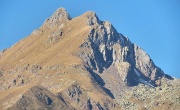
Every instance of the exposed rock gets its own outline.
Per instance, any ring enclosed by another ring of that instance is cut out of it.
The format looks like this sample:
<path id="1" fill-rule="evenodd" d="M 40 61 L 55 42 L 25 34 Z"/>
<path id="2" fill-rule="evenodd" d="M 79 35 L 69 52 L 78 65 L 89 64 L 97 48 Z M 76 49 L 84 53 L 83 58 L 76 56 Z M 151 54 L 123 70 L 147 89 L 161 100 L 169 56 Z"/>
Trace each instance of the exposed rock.
<path id="1" fill-rule="evenodd" d="M 48 109 L 55 110 L 59 109 L 63 110 L 67 109 L 69 110 L 73 110 L 73 108 L 69 105 L 65 104 L 63 101 L 58 98 L 53 94 L 49 91 L 43 87 L 40 87 L 37 86 L 30 88 L 27 92 L 23 94 L 21 98 L 13 105 L 9 108 L 7 109 L 12 110 L 25 110 L 23 109 L 30 110 L 35 109 L 38 110 L 36 109 L 50 110 Z"/>
<path id="2" fill-rule="evenodd" d="M 15 72 L 13 73 L 20 71 L 25 71 L 29 73 L 34 74 L 43 69 L 42 68 L 40 65 L 36 64 L 30 64 L 32 65 L 28 64 L 26 64 L 21 68 L 12 69 L 11 72 L 11 73 Z"/>
<path id="3" fill-rule="evenodd" d="M 3 73 L 1 69 L 0 72 L 0 76 L 3 76 Z"/>
<path id="4" fill-rule="evenodd" d="M 7 48 L 6 48 L 2 50 L 2 54 L 3 53 L 9 49 Z"/>
<path id="5" fill-rule="evenodd" d="M 61 27 L 60 29 L 54 32 L 49 35 L 47 41 L 46 40 L 46 45 L 50 45 L 58 42 L 63 34 L 63 29 Z"/>
<path id="6" fill-rule="evenodd" d="M 151 79 L 152 80 L 157 80 L 158 78 L 162 78 L 164 74 L 160 68 L 156 67 L 152 60 L 150 59 L 149 55 L 146 55 L 148 54 L 144 52 L 139 46 L 135 45 L 134 44 L 135 58 L 136 64 L 136 68 L 138 68 L 141 73 L 145 76 Z"/>
<path id="7" fill-rule="evenodd" d="M 68 88 L 68 94 L 70 98 L 70 100 L 74 100 L 75 102 L 79 103 L 79 102 L 81 98 L 80 99 L 82 92 L 80 86 L 76 83 L 74 84 Z"/>
<path id="8" fill-rule="evenodd" d="M 3 53 L 2 50 L 1 52 L 0 50 L 0 57 Z"/>
<path id="9" fill-rule="evenodd" d="M 82 51 L 79 56 L 87 63 L 88 67 L 102 74 L 104 70 L 109 68 L 112 64 L 113 65 L 118 68 L 118 71 L 121 76 L 121 79 L 129 85 L 137 85 L 132 83 L 142 83 L 147 84 L 144 82 L 150 82 L 152 83 L 148 85 L 152 85 L 154 86 L 158 85 L 156 82 L 165 76 L 165 75 L 161 69 L 156 66 L 155 65 L 147 54 L 139 47 L 130 42 L 128 38 L 123 36 L 122 34 L 119 34 L 109 22 L 98 22 L 95 20 L 97 22 L 95 26 L 93 27 L 92 28 L 89 34 L 88 38 L 80 47 Z M 120 67 L 117 66 L 123 66 L 124 62 L 128 62 L 125 64 L 129 64 L 130 66 L 123 67 L 124 69 L 127 68 L 126 70 L 119 69 Z M 137 71 L 142 75 L 140 76 L 136 75 Z"/>
<path id="10" fill-rule="evenodd" d="M 87 12 L 81 16 L 84 16 L 88 18 L 87 21 L 87 25 L 91 26 L 95 24 L 99 24 L 101 22 L 97 16 L 95 12 L 94 12 L 88 11 L 90 12 Z"/>
<path id="11" fill-rule="evenodd" d="M 64 8 L 61 8 L 57 9 L 53 15 L 45 21 L 45 24 L 51 27 L 56 26 L 60 23 L 62 23 L 62 21 L 67 20 L 71 20 L 71 18 L 69 14 L 68 14 Z"/>
<path id="12" fill-rule="evenodd" d="M 72 20 L 64 8 L 60 8 L 49 18 L 45 22 L 43 26 L 33 32 L 31 35 L 17 43 L 5 52 L 1 52 L 0 57 L 0 108 L 18 110 L 25 109 L 29 110 L 33 109 L 50 110 L 63 109 L 67 110 L 71 109 L 84 110 L 114 110 L 127 109 L 131 110 L 140 109 L 171 109 L 179 109 L 179 96 L 180 86 L 179 79 L 175 79 L 170 76 L 165 74 L 160 68 L 156 66 L 146 52 L 138 46 L 134 44 L 126 37 L 116 31 L 116 30 L 110 22 L 99 20 L 98 16 L 93 12 L 88 12 Z M 43 87 L 35 85 L 42 85 Z"/>
<path id="13" fill-rule="evenodd" d="M 103 104 L 102 102 L 101 104 L 95 100 L 91 99 L 89 95 L 88 96 L 88 91 L 87 91 L 83 88 L 76 82 L 72 83 L 74 84 L 69 85 L 68 89 L 60 92 L 59 94 L 58 92 L 58 96 L 61 100 L 62 99 L 67 102 L 71 102 L 71 105 L 76 105 L 75 109 L 86 110 L 112 110 L 110 109 L 114 110 L 118 109 L 119 105 L 115 106 L 116 105 L 112 100 L 106 99 L 103 100 Z"/>
<path id="14" fill-rule="evenodd" d="M 127 77 L 129 73 L 130 75 L 131 69 L 131 65 L 127 62 L 122 62 L 120 63 L 116 63 L 117 68 L 120 75 L 120 77 L 123 81 L 127 83 Z"/>
<path id="15" fill-rule="evenodd" d="M 82 51 L 90 50 L 88 54 L 88 51 L 84 54 L 80 55 L 84 61 L 88 62 L 88 64 L 90 67 L 95 69 L 100 72 L 104 72 L 103 71 L 104 68 L 108 68 L 113 62 L 113 55 L 112 57 L 113 49 L 113 45 L 115 45 L 117 43 L 122 42 L 121 40 L 125 38 L 120 38 L 124 36 L 118 36 L 121 34 L 118 34 L 114 28 L 113 29 L 112 25 L 106 22 L 104 22 L 100 25 L 95 26 L 97 27 L 91 29 L 88 39 L 89 40 L 82 44 L 81 47 Z"/>
<path id="16" fill-rule="evenodd" d="M 85 110 L 92 110 L 92 105 L 90 99 L 88 99 L 86 103 L 85 101 L 85 104 L 84 104 L 82 109 Z"/>

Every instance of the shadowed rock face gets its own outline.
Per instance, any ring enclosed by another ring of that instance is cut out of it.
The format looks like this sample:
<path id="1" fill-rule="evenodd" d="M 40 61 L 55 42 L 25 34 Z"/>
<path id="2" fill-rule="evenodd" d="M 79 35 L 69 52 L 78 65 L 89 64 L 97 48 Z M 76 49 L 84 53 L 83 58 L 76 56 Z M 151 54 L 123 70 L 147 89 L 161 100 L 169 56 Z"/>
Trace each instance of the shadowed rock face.
<path id="1" fill-rule="evenodd" d="M 19 99 L 12 107 L 8 108 L 8 110 L 35 110 L 39 109 L 46 110 L 74 110 L 78 109 L 87 110 L 95 110 L 114 109 L 119 109 L 117 108 L 116 108 L 114 103 L 111 101 L 107 99 L 104 99 L 104 101 L 103 105 L 97 103 L 88 97 L 87 93 L 81 88 L 79 84 L 75 83 L 71 85 L 70 85 L 67 90 L 61 92 L 56 95 L 55 95 L 49 91 L 45 88 L 40 86 L 36 86 L 32 87 L 23 94 L 21 96 Z M 69 103 L 70 101 L 72 105 L 74 102 L 76 108 L 73 108 Z"/>
<path id="2" fill-rule="evenodd" d="M 55 110 L 59 109 L 64 110 L 106 110 L 135 109 L 153 109 L 170 107 L 173 109 L 179 107 L 179 89 L 180 87 L 178 79 L 174 79 L 170 76 L 165 74 L 160 68 L 155 65 L 147 53 L 138 46 L 132 43 L 128 38 L 117 32 L 111 23 L 107 21 L 101 21 L 96 14 L 96 13 L 89 11 L 78 17 L 72 19 L 64 8 L 60 8 L 49 18 L 48 18 L 40 28 L 35 30 L 31 35 L 17 43 L 10 48 L 0 53 L 0 108 L 14 110 L 38 110 Z"/>
<path id="3" fill-rule="evenodd" d="M 146 81 L 151 82 L 152 86 L 160 86 L 155 82 L 157 81 L 164 77 L 165 75 L 162 70 L 155 65 L 148 55 L 148 54 L 143 51 L 139 46 L 135 45 L 129 41 L 129 39 L 118 33 L 113 26 L 109 22 L 105 21 L 99 21 L 98 17 L 93 13 L 88 12 L 88 13 L 84 14 L 89 18 L 91 18 L 86 22 L 89 22 L 89 20 L 92 20 L 91 27 L 88 38 L 87 39 L 80 47 L 82 51 L 83 52 L 79 55 L 84 61 L 88 66 L 88 68 L 92 69 L 98 73 L 103 73 L 105 69 L 106 70 L 111 66 L 117 67 L 117 71 L 120 75 L 121 80 L 123 80 L 127 84 L 131 86 L 135 85 L 139 83 L 143 83 L 144 82 L 138 80 L 144 79 L 142 80 Z M 136 74 L 138 71 L 138 75 Z"/>
<path id="4" fill-rule="evenodd" d="M 27 91 L 27 92 L 23 94 L 21 98 L 11 107 L 10 106 L 9 110 L 34 110 L 32 109 L 36 110 L 38 109 L 47 110 L 55 110 L 59 109 L 64 110 L 73 110 L 73 107 L 69 106 L 71 105 L 68 105 L 61 100 L 56 97 L 56 96 L 46 89 L 43 87 L 35 86 L 31 88 Z"/>

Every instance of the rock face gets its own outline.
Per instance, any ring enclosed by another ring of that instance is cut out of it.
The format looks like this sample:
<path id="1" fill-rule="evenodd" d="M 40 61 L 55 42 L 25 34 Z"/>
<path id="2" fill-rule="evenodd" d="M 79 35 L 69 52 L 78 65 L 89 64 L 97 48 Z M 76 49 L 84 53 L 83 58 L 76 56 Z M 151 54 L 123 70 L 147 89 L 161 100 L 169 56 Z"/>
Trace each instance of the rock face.
<path id="1" fill-rule="evenodd" d="M 17 110 L 25 109 L 29 110 L 33 109 L 54 110 L 58 109 L 73 110 L 102 110 L 147 109 L 154 109 L 170 107 L 173 109 L 178 108 L 179 102 L 179 80 L 165 74 L 160 68 L 155 65 L 147 53 L 138 46 L 132 43 L 128 38 L 117 32 L 117 31 L 109 21 L 101 21 L 96 14 L 96 13 L 89 11 L 78 17 L 72 19 L 64 8 L 60 8 L 49 18 L 48 18 L 40 28 L 33 31 L 31 35 L 17 43 L 10 48 L 0 53 L 0 108 L 4 109 Z M 168 94 L 170 90 L 173 94 Z"/>
<path id="2" fill-rule="evenodd" d="M 47 110 L 51 109 L 49 110 L 55 110 L 59 109 L 64 110 L 74 110 L 73 107 L 72 107 L 56 97 L 56 96 L 49 91 L 43 87 L 41 87 L 35 86 L 31 88 L 21 96 L 21 98 L 11 107 L 7 109 L 12 110 L 29 110 L 36 109 L 34 110 L 40 109 Z"/>
<path id="3" fill-rule="evenodd" d="M 70 20 L 71 18 L 69 14 L 68 14 L 64 8 L 61 8 L 57 9 L 55 13 L 49 18 L 45 21 L 45 24 L 51 27 L 57 26 L 60 22 L 61 23 L 66 20 Z"/>
<path id="4" fill-rule="evenodd" d="M 104 70 L 108 69 L 111 65 L 116 67 L 119 70 L 117 71 L 120 75 L 122 80 L 131 86 L 138 84 L 139 82 L 144 83 L 144 81 L 151 82 L 150 85 L 155 86 L 160 86 L 155 82 L 157 81 L 164 77 L 165 75 L 161 69 L 156 66 L 155 65 L 148 55 L 148 54 L 143 51 L 140 47 L 130 42 L 129 39 L 118 33 L 113 26 L 109 22 L 105 21 L 100 21 L 97 16 L 93 13 L 91 12 L 87 12 L 89 13 L 85 13 L 88 19 L 88 24 L 91 24 L 91 29 L 87 40 L 80 47 L 82 50 L 82 54 L 81 52 L 80 56 L 87 64 L 87 68 L 94 70 L 98 73 L 103 73 Z M 132 77 L 127 77 L 129 76 L 134 76 Z"/>

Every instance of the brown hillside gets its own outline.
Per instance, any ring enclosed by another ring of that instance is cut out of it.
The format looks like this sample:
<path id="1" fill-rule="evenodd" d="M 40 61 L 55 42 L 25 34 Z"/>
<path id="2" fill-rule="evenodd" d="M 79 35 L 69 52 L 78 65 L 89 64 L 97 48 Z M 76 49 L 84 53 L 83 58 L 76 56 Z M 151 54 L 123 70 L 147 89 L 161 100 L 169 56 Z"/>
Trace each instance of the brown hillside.
<path id="1" fill-rule="evenodd" d="M 31 33 L 31 34 L 0 54 L 0 109 L 5 110 L 35 110 L 39 109 L 46 110 L 55 110 L 59 109 L 64 110 L 123 110 L 127 109 L 136 110 L 134 109 L 141 110 L 152 109 L 150 110 L 167 109 L 178 110 L 180 103 L 180 84 L 179 79 L 174 79 L 170 76 L 166 75 L 160 68 L 155 65 L 147 53 L 138 46 L 134 44 L 126 37 L 116 31 L 112 24 L 106 21 L 101 21 L 94 12 L 89 11 L 80 16 L 72 19 L 64 8 L 59 8 L 50 18 L 46 19 L 42 26 Z"/>

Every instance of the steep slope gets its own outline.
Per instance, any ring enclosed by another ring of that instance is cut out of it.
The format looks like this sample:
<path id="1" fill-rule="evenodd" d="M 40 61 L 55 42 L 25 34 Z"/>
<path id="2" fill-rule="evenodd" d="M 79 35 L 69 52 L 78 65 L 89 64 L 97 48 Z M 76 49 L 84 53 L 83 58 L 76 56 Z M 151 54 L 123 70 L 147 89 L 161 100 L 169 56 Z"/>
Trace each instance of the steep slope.
<path id="1" fill-rule="evenodd" d="M 72 19 L 64 8 L 59 8 L 50 18 L 46 19 L 43 25 L 38 29 L 32 32 L 33 33 L 10 48 L 5 50 L 0 53 L 0 103 L 0 107 L 6 108 L 28 109 L 32 106 L 36 107 L 35 109 L 55 109 L 59 108 L 63 109 L 104 110 L 108 109 L 113 110 L 122 109 L 127 107 L 131 108 L 131 104 L 137 105 L 137 107 L 143 108 L 147 108 L 147 104 L 136 103 L 131 100 L 133 98 L 137 98 L 132 94 L 137 94 L 134 89 L 148 88 L 148 90 L 157 91 L 157 97 L 159 92 L 156 88 L 160 88 L 168 84 L 166 82 L 174 82 L 173 78 L 165 74 L 160 68 L 156 66 L 145 51 L 144 51 L 138 46 L 134 44 L 126 37 L 116 31 L 112 24 L 106 21 L 101 21 L 94 12 L 87 12 L 82 15 Z M 173 86 L 175 84 L 172 84 L 172 89 L 178 88 L 174 93 L 178 93 L 179 90 L 179 85 Z M 46 100 L 48 97 L 53 101 L 55 105 L 52 105 Z M 16 101 L 10 104 L 7 102 L 15 97 Z M 22 94 L 26 97 L 17 97 L 17 94 Z M 152 107 L 152 103 L 148 103 L 150 108 Z M 39 94 L 44 94 L 42 98 Z M 2 101 L 5 99 L 9 99 L 4 102 Z M 130 95 L 127 98 L 126 95 Z M 177 105 L 176 101 L 174 105 Z M 7 95 L 12 93 L 12 95 Z"/>
<path id="2" fill-rule="evenodd" d="M 42 87 L 41 87 L 36 86 L 32 87 L 23 94 L 22 93 L 19 99 L 14 105 L 7 109 L 10 110 L 30 110 L 34 109 L 35 110 L 39 109 L 48 110 L 58 110 L 56 109 L 65 110 L 73 110 L 73 109 L 70 105 L 66 104 L 63 100 L 61 100 L 58 98 L 56 96 L 46 89 Z M 7 104 L 9 105 L 8 102 Z"/>
<path id="3" fill-rule="evenodd" d="M 159 84 L 155 82 L 162 78 L 162 77 L 166 77 L 166 76 L 161 69 L 156 66 L 155 65 L 148 55 L 139 47 L 130 42 L 128 39 L 121 34 L 118 33 L 110 23 L 105 21 L 106 22 L 99 21 L 97 20 L 96 24 L 92 23 L 94 24 L 91 28 L 90 33 L 88 36 L 87 40 L 81 46 L 82 51 L 82 55 L 80 55 L 87 64 L 90 69 L 95 70 L 99 73 L 103 73 L 103 71 L 107 69 L 111 66 L 115 66 L 123 81 L 125 81 L 128 85 L 132 85 L 136 84 L 136 81 L 138 84 L 140 78 L 146 81 L 152 81 L 151 85 L 154 86 L 159 85 Z M 120 66 L 123 66 L 124 64 L 123 70 L 125 66 L 127 68 L 127 72 L 123 73 Z M 99 19 L 95 16 L 91 15 L 93 19 Z"/>

